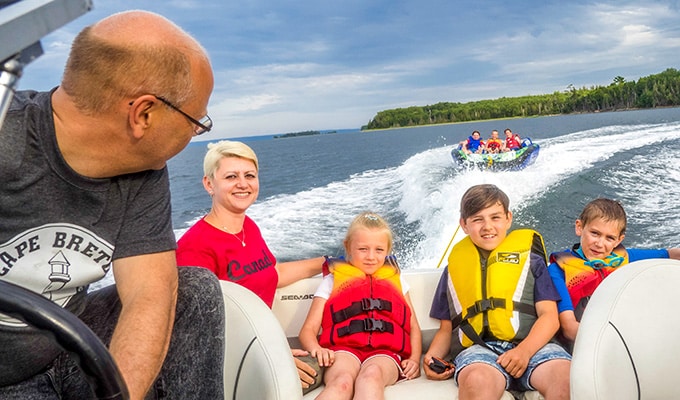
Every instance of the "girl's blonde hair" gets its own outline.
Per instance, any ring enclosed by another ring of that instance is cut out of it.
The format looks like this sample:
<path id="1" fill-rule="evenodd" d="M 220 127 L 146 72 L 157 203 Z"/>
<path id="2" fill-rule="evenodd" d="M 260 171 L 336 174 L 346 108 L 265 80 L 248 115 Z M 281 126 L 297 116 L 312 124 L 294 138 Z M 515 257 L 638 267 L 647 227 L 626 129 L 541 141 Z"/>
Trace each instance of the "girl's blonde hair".
<path id="1" fill-rule="evenodd" d="M 205 156 L 203 165 L 204 169 L 204 175 L 210 178 L 214 178 L 214 174 L 218 167 L 221 159 L 225 157 L 236 157 L 252 161 L 254 163 L 256 170 L 259 170 L 257 157 L 254 151 L 248 146 L 241 142 L 224 140 L 214 143 L 208 143 L 208 151 Z"/>
<path id="2" fill-rule="evenodd" d="M 345 247 L 346 253 L 349 253 L 349 249 L 353 234 L 356 230 L 361 228 L 370 229 L 379 229 L 384 230 L 388 240 L 388 246 L 387 253 L 389 256 L 392 252 L 393 242 L 393 235 L 389 224 L 378 214 L 371 212 L 363 212 L 355 217 L 349 226 L 343 243 Z"/>

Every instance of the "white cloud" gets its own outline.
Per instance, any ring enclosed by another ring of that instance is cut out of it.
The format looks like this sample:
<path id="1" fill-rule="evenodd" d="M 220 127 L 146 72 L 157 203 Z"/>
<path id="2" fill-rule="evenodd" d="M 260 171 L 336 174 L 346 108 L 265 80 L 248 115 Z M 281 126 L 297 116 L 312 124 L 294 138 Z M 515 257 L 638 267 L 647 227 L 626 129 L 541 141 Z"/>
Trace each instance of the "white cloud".
<path id="1" fill-rule="evenodd" d="M 237 114 L 249 111 L 254 111 L 262 109 L 270 105 L 280 103 L 280 97 L 274 94 L 261 94 L 259 95 L 252 95 L 231 99 L 226 99 L 212 106 L 211 109 L 224 110 Z"/>
<path id="2" fill-rule="evenodd" d="M 21 83 L 22 88 L 48 89 L 58 83 L 70 42 L 76 32 L 86 25 L 114 12 L 126 9 L 144 8 L 161 13 L 197 37 L 210 53 L 215 71 L 215 89 L 208 107 L 217 127 L 225 126 L 224 136 L 239 136 L 307 130 L 360 127 L 379 111 L 390 108 L 430 104 L 442 101 L 466 101 L 564 90 L 570 83 L 578 87 L 609 83 L 617 74 L 632 80 L 676 66 L 680 48 L 680 16 L 678 8 L 669 2 L 612 0 L 560 2 L 539 2 L 520 0 L 511 3 L 465 0 L 456 1 L 432 0 L 417 3 L 406 0 L 375 1 L 351 0 L 340 3 L 321 3 L 310 0 L 271 2 L 258 0 L 237 3 L 217 1 L 177 0 L 162 3 L 123 0 L 95 4 L 94 10 L 43 40 L 46 54 L 29 66 Z"/>

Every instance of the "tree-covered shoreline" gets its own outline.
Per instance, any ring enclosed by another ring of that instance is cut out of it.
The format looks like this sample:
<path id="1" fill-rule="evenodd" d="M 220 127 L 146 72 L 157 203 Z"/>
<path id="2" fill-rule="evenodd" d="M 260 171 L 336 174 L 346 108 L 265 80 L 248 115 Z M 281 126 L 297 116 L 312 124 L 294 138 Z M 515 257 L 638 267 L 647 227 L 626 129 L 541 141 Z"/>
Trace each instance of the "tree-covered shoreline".
<path id="1" fill-rule="evenodd" d="M 402 127 L 496 119 L 554 115 L 564 114 L 602 112 L 661 107 L 680 106 L 680 71 L 670 67 L 663 72 L 645 77 L 635 81 L 627 81 L 618 75 L 609 86 L 583 87 L 579 89 L 570 84 L 565 91 L 550 94 L 513 97 L 504 97 L 492 100 L 483 100 L 464 103 L 441 102 L 433 105 L 411 107 L 380 111 L 362 130 L 395 128 Z"/>

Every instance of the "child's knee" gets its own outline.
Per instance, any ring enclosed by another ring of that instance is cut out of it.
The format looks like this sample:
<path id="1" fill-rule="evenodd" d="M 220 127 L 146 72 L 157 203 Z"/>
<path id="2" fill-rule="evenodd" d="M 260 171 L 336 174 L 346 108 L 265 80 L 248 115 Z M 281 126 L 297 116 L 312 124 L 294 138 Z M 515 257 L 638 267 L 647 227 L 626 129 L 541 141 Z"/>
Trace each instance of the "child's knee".
<path id="1" fill-rule="evenodd" d="M 382 385 L 386 378 L 384 376 L 384 371 L 378 365 L 370 364 L 362 366 L 362 367 L 356 380 L 359 382 L 363 381 Z"/>
<path id="2" fill-rule="evenodd" d="M 354 388 L 354 383 L 355 377 L 348 373 L 340 373 L 341 374 L 332 375 L 332 380 L 327 378 L 325 383 L 328 388 L 333 388 L 333 390 L 339 391 L 345 393 L 349 393 L 353 392 Z M 327 373 L 326 378 L 331 377 Z"/>
<path id="3" fill-rule="evenodd" d="M 530 385 L 535 388 L 540 392 L 544 392 L 549 389 L 558 390 L 568 390 L 569 386 L 570 368 L 570 361 L 565 359 L 552 359 L 554 360 L 547 361 L 536 367 L 531 375 Z"/>
<path id="4" fill-rule="evenodd" d="M 459 373 L 457 379 L 458 386 L 462 389 L 474 390 L 491 389 L 502 392 L 506 386 L 506 379 L 504 375 L 494 367 L 485 363 L 473 363 L 463 368 Z"/>

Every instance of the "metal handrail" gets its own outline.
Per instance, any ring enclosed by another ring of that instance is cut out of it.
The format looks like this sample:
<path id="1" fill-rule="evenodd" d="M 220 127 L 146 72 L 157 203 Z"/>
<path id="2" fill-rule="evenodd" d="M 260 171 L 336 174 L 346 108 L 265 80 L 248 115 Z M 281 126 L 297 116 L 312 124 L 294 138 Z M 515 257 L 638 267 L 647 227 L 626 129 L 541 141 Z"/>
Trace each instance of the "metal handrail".
<path id="1" fill-rule="evenodd" d="M 92 0 L 0 0 L 0 129 L 2 127 L 6 114 L 23 71 L 23 67 L 44 53 L 40 41 L 44 36 L 92 9 Z"/>

